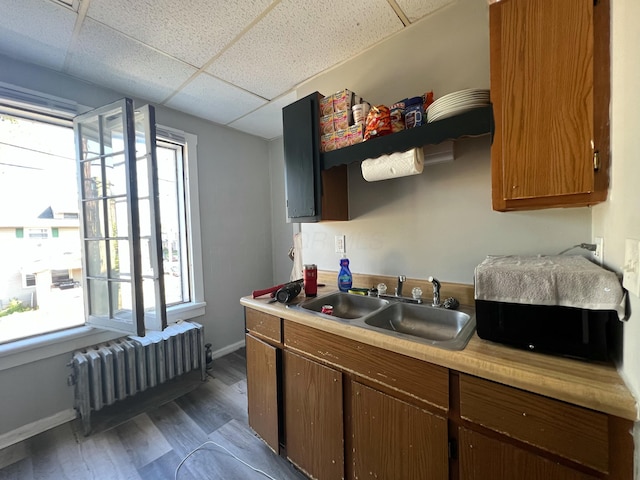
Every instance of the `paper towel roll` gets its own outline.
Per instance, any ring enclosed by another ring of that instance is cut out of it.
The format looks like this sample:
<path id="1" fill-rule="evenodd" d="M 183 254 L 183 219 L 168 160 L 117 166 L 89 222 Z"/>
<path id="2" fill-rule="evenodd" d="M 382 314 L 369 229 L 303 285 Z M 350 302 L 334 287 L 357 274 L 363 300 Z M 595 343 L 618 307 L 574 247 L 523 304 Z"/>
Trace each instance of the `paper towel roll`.
<path id="1" fill-rule="evenodd" d="M 362 174 L 365 180 L 370 182 L 419 174 L 423 171 L 424 156 L 422 148 L 418 148 L 399 153 L 395 153 L 388 155 L 383 155 L 377 158 L 364 160 L 361 166 Z"/>

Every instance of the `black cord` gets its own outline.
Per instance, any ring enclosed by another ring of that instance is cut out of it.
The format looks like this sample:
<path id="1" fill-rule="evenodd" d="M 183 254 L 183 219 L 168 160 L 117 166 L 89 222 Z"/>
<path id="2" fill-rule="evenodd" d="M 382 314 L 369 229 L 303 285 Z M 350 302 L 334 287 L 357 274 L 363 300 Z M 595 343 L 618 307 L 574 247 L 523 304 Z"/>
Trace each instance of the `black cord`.
<path id="1" fill-rule="evenodd" d="M 592 252 L 596 251 L 597 246 L 595 245 L 597 244 L 584 243 L 580 243 L 582 244 L 577 244 L 564 250 L 557 254 L 557 255 L 561 255 L 567 252 L 576 248 L 580 248 L 585 249 Z"/>

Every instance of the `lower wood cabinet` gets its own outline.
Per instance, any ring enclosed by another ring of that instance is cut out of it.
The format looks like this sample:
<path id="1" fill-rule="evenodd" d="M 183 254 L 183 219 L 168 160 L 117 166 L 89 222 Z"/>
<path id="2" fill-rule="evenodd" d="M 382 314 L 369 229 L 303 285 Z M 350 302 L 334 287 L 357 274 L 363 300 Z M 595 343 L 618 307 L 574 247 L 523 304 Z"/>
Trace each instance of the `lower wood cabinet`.
<path id="1" fill-rule="evenodd" d="M 313 478 L 325 480 L 344 479 L 344 446 L 342 374 L 338 371 L 285 350 L 283 366 L 285 431 L 287 458 L 305 473 Z"/>
<path id="2" fill-rule="evenodd" d="M 585 480 L 598 478 L 586 474 L 541 457 L 536 454 L 511 445 L 507 442 L 489 437 L 465 428 L 459 428 L 459 464 L 460 480 L 516 480 Z"/>
<path id="3" fill-rule="evenodd" d="M 278 382 L 278 352 L 276 348 L 250 335 L 246 335 L 247 381 L 247 393 L 249 426 L 257 433 L 274 452 L 279 453 Z"/>
<path id="4" fill-rule="evenodd" d="M 452 370 L 266 314 L 247 310 L 246 320 L 247 390 L 250 427 L 275 451 L 283 455 L 311 478 L 322 480 L 350 479 L 428 480 L 563 480 L 588 479 L 631 480 L 633 476 L 633 422 L 512 387 Z"/>
<path id="5" fill-rule="evenodd" d="M 354 381 L 352 385 L 351 403 L 352 450 L 348 453 L 353 456 L 350 463 L 353 467 L 352 478 L 356 480 L 365 478 L 395 480 L 446 480 L 448 476 L 448 441 L 447 420 L 424 410 Z"/>

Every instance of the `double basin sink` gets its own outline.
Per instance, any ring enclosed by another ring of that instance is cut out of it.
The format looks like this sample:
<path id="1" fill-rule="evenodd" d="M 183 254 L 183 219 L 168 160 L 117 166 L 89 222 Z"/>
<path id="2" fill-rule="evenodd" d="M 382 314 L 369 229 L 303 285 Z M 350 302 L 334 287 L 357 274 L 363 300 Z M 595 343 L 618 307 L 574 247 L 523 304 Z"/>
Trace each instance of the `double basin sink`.
<path id="1" fill-rule="evenodd" d="M 323 296 L 307 300 L 297 305 L 290 305 L 291 308 L 297 308 L 334 321 L 342 321 L 348 324 L 400 338 L 449 350 L 460 350 L 464 349 L 475 330 L 476 323 L 473 309 L 462 307 L 457 310 L 452 310 L 423 304 L 407 303 L 395 299 L 390 300 L 342 292 L 334 292 Z M 321 312 L 324 305 L 330 305 L 334 308 L 332 316 Z"/>

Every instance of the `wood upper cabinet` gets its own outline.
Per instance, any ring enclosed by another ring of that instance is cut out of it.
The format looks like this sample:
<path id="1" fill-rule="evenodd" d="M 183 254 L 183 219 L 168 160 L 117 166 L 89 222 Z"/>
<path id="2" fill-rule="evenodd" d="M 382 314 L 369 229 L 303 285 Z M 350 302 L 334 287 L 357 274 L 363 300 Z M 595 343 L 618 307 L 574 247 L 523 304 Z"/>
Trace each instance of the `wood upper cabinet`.
<path id="1" fill-rule="evenodd" d="M 348 198 L 347 169 L 346 164 L 323 171 L 320 156 L 319 100 L 323 97 L 317 91 L 283 108 L 283 132 L 287 222 L 315 222 L 323 220 L 348 220 Z"/>
<path id="2" fill-rule="evenodd" d="M 283 371 L 284 389 L 285 431 L 287 455 L 288 459 L 308 475 L 313 478 L 324 480 L 339 480 L 344 478 L 344 446 L 342 374 L 338 371 L 285 350 Z"/>
<path id="3" fill-rule="evenodd" d="M 274 452 L 279 453 L 278 381 L 278 352 L 276 348 L 250 335 L 246 335 L 247 386 L 248 420 L 250 426 L 265 442 Z"/>
<path id="4" fill-rule="evenodd" d="M 505 0 L 490 5 L 491 91 L 495 122 L 495 134 L 492 149 L 492 190 L 493 208 L 500 211 L 588 205 L 606 200 L 608 186 L 610 69 L 609 64 L 609 0 L 570 0 Z"/>
<path id="5" fill-rule="evenodd" d="M 422 480 L 426 478 L 433 480 L 446 480 L 448 476 L 448 439 L 447 420 L 424 410 L 359 383 L 353 381 L 351 398 L 352 458 L 349 462 L 353 469 L 351 479 L 375 478 L 393 480 Z"/>

